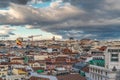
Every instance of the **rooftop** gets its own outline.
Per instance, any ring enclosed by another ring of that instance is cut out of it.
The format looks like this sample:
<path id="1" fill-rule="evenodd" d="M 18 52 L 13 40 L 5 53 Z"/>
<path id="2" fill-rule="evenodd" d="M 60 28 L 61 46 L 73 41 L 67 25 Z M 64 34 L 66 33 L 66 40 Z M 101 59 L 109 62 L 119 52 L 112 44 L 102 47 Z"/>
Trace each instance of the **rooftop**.
<path id="1" fill-rule="evenodd" d="M 29 80 L 50 80 L 47 78 L 35 77 L 32 76 Z"/>
<path id="2" fill-rule="evenodd" d="M 57 76 L 58 80 L 86 80 L 85 77 L 81 76 L 79 75 L 81 74 L 67 74 L 65 75 Z"/>

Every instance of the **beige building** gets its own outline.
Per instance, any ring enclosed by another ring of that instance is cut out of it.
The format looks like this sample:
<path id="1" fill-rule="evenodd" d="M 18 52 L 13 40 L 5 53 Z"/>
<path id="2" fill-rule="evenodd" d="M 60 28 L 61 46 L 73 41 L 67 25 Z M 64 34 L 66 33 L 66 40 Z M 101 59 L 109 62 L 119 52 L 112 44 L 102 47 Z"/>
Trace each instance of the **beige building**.
<path id="1" fill-rule="evenodd" d="M 6 66 L 0 66 L 0 77 L 5 76 L 8 74 L 8 67 Z"/>
<path id="2" fill-rule="evenodd" d="M 13 69 L 12 72 L 14 75 L 27 75 L 28 74 L 27 71 L 20 69 Z"/>
<path id="3" fill-rule="evenodd" d="M 30 67 L 40 67 L 46 69 L 46 65 L 45 61 L 37 61 L 39 62 L 35 61 L 32 61 L 28 63 Z"/>
<path id="4" fill-rule="evenodd" d="M 12 58 L 10 62 L 12 62 L 17 63 L 15 62 L 23 64 L 24 63 L 24 59 L 22 58 Z"/>
<path id="5" fill-rule="evenodd" d="M 34 60 L 44 60 L 49 57 L 47 56 L 49 55 L 34 55 Z"/>

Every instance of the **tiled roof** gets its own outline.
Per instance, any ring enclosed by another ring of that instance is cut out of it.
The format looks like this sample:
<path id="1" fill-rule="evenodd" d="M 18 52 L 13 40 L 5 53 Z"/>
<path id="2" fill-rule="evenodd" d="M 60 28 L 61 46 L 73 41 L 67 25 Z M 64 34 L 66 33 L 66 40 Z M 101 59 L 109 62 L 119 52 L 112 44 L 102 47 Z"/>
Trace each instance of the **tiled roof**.
<path id="1" fill-rule="evenodd" d="M 59 61 L 66 61 L 66 57 L 58 57 L 54 60 Z"/>
<path id="2" fill-rule="evenodd" d="M 99 51 L 105 51 L 107 48 L 107 46 L 103 46 L 97 49 L 101 50 Z"/>
<path id="3" fill-rule="evenodd" d="M 28 80 L 50 80 L 46 78 L 37 77 L 33 77 L 33 76 Z"/>
<path id="4" fill-rule="evenodd" d="M 50 62 L 54 64 L 57 63 L 55 64 L 63 63 L 74 63 L 79 61 L 76 59 L 74 59 L 66 57 L 57 57 L 52 59 L 51 58 L 47 58 L 46 61 L 46 62 Z M 51 61 L 54 60 L 54 62 Z M 68 61 L 69 59 L 69 62 Z"/>
<path id="5" fill-rule="evenodd" d="M 45 60 L 38 60 L 34 61 L 30 61 L 27 63 L 32 64 L 39 63 L 37 64 L 44 63 L 45 63 Z"/>
<path id="6" fill-rule="evenodd" d="M 89 68 L 90 67 L 86 66 L 82 68 L 82 71 L 89 73 Z"/>
<path id="7" fill-rule="evenodd" d="M 66 47 L 63 51 L 63 53 L 67 54 L 68 52 L 69 54 L 73 52 L 69 49 L 67 48 Z"/>
<path id="8" fill-rule="evenodd" d="M 51 48 L 60 49 L 60 46 L 48 46 L 48 48 Z"/>
<path id="9" fill-rule="evenodd" d="M 11 60 L 25 60 L 22 58 L 14 58 Z"/>
<path id="10" fill-rule="evenodd" d="M 16 62 L 1 62 L 0 65 L 20 65 L 22 63 Z"/>
<path id="11" fill-rule="evenodd" d="M 86 80 L 85 77 L 81 76 L 79 75 L 81 74 L 67 74 L 65 75 L 57 76 L 58 80 Z"/>
<path id="12" fill-rule="evenodd" d="M 40 70 L 44 70 L 44 68 L 38 67 L 33 67 L 31 68 L 35 71 Z"/>

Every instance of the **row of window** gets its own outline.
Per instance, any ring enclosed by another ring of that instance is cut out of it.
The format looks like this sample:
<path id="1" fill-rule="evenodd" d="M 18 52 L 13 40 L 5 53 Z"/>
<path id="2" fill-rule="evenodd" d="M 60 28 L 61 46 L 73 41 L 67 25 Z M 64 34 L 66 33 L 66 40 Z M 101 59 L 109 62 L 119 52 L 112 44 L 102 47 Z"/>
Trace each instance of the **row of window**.
<path id="1" fill-rule="evenodd" d="M 91 52 L 91 54 L 103 54 L 103 52 Z"/>
<path id="2" fill-rule="evenodd" d="M 103 57 L 93 57 L 93 60 L 103 60 Z"/>
<path id="3" fill-rule="evenodd" d="M 100 74 L 103 74 L 107 76 L 107 72 L 104 71 L 99 69 L 90 68 L 90 71 L 93 72 Z"/>
<path id="4" fill-rule="evenodd" d="M 4 73 L 0 73 L 0 75 L 6 75 Z"/>
<path id="5" fill-rule="evenodd" d="M 108 49 L 108 52 L 120 52 L 120 49 Z"/>
<path id="6" fill-rule="evenodd" d="M 111 57 L 118 57 L 118 54 L 111 54 Z"/>
<path id="7" fill-rule="evenodd" d="M 104 77 L 93 74 L 90 75 L 91 79 L 92 80 L 108 80 Z"/>
<path id="8" fill-rule="evenodd" d="M 117 58 L 111 58 L 111 62 L 118 62 L 120 60 Z"/>

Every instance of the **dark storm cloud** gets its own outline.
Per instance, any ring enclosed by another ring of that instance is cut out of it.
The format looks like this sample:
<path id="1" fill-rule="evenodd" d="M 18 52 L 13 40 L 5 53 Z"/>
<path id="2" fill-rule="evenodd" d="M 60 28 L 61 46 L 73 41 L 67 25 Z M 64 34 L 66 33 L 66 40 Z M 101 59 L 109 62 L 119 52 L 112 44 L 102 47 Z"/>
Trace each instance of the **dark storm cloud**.
<path id="1" fill-rule="evenodd" d="M 63 0 L 66 2 L 70 1 L 71 5 L 66 5 L 61 8 L 55 7 L 59 4 L 53 3 L 51 6 L 51 7 L 43 9 L 36 9 L 29 6 L 25 6 L 21 5 L 11 4 L 11 6 L 9 12 L 3 13 L 1 14 L 0 19 L 1 24 L 20 25 L 24 25 L 26 24 L 33 25 L 32 29 L 33 28 L 38 28 L 52 33 L 61 35 L 64 37 L 68 37 L 73 36 L 77 38 L 93 38 L 104 39 L 119 38 L 120 31 L 119 27 L 120 23 L 120 5 L 119 7 L 120 1 L 118 0 Z M 14 2 L 17 3 L 22 3 L 20 2 Z"/>
<path id="2" fill-rule="evenodd" d="M 45 25 L 45 26 L 50 24 L 51 25 L 52 25 L 63 22 L 69 19 L 73 19 L 79 15 L 83 14 L 85 12 L 81 10 L 80 10 L 73 6 L 67 6 L 63 8 L 57 8 L 53 9 L 55 8 L 41 9 L 35 9 L 31 7 L 13 4 L 12 3 L 9 11 L 9 13 L 3 13 L 6 15 L 1 15 L 0 17 L 4 17 L 0 19 L 0 22 L 4 24 L 20 24 L 18 25 L 23 24 L 39 24 L 43 26 Z"/>
<path id="3" fill-rule="evenodd" d="M 93 10 L 99 8 L 104 4 L 104 0 L 64 0 L 65 2 L 69 2 L 68 1 L 73 5 L 75 6 L 84 8 L 86 10 Z"/>
<path id="4" fill-rule="evenodd" d="M 9 4 L 9 0 L 0 0 L 0 8 L 4 8 L 8 6 Z"/>
<path id="5" fill-rule="evenodd" d="M 11 2 L 19 4 L 25 4 L 29 1 L 27 0 L 10 0 Z"/>
<path id="6" fill-rule="evenodd" d="M 29 1 L 27 0 L 0 0 L 0 8 L 8 7 L 9 5 L 9 3 L 13 2 L 11 3 L 21 4 L 25 4 Z"/>

